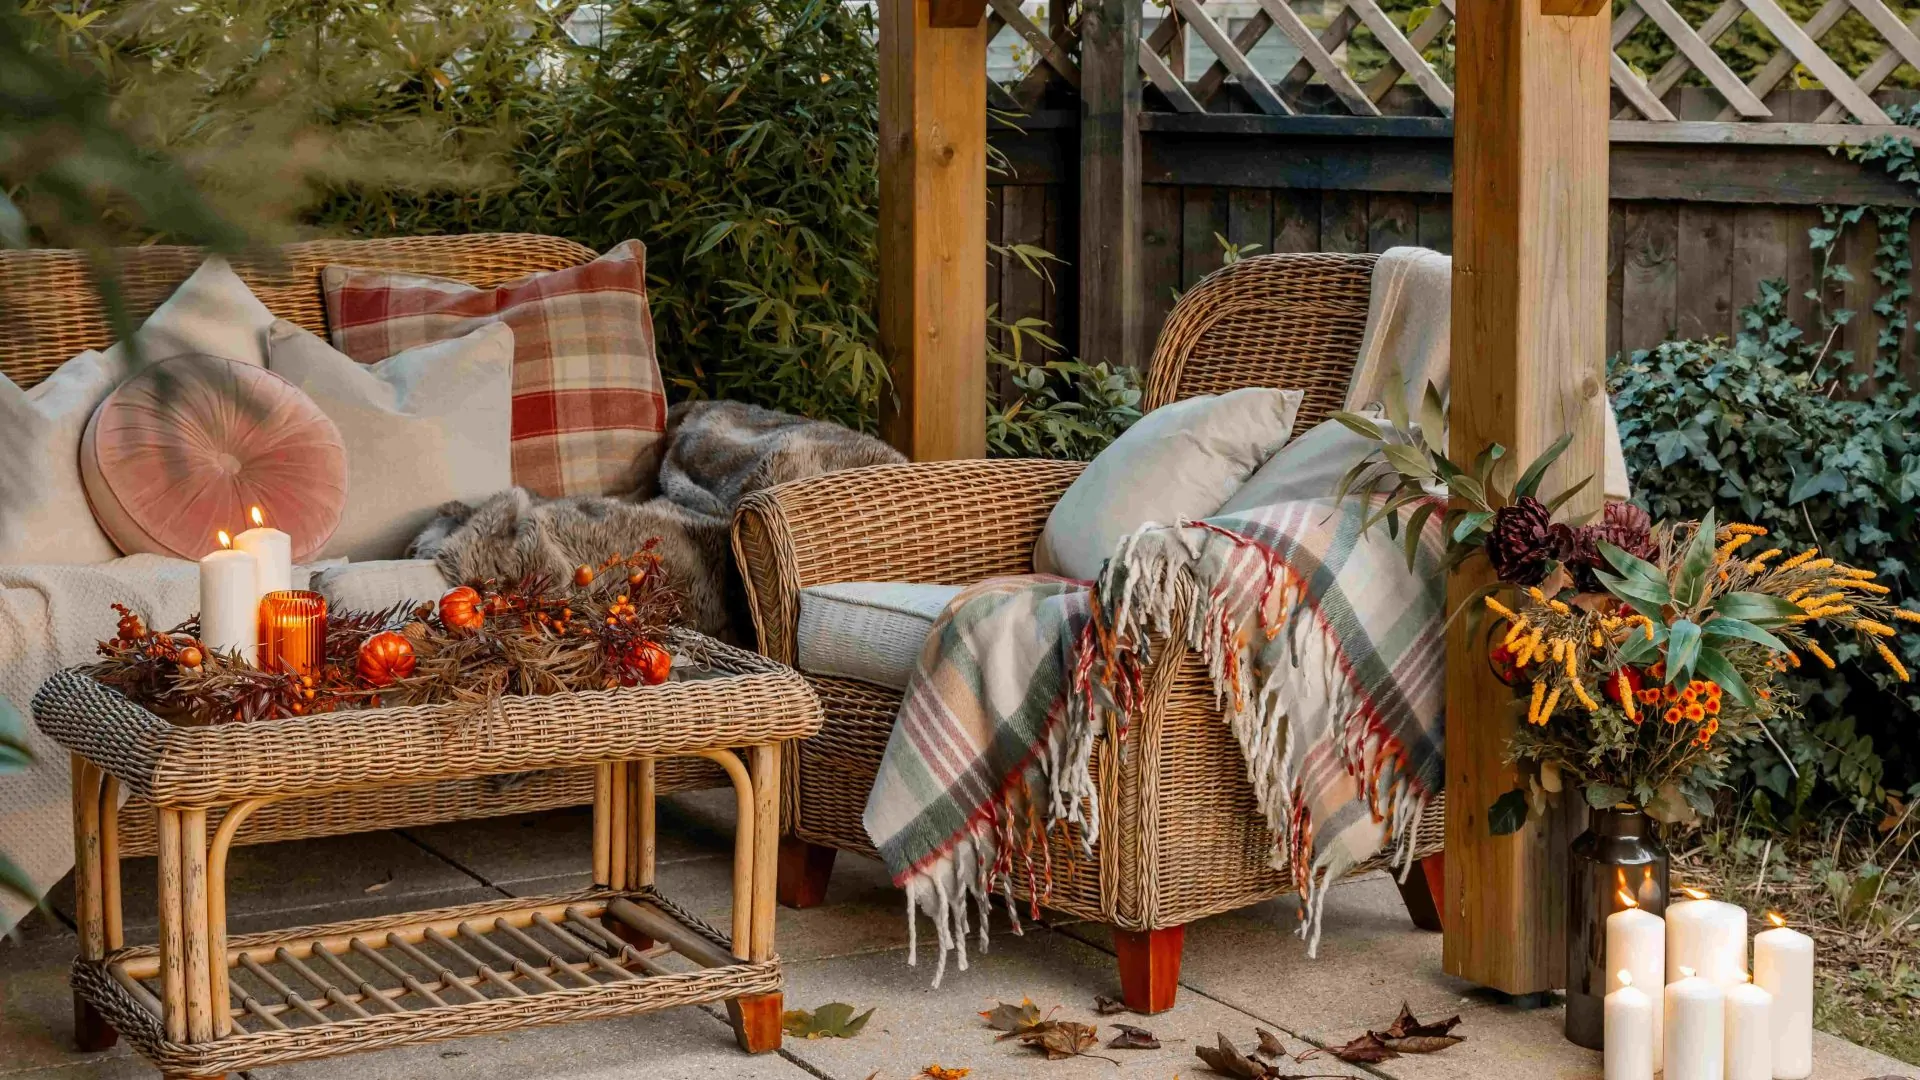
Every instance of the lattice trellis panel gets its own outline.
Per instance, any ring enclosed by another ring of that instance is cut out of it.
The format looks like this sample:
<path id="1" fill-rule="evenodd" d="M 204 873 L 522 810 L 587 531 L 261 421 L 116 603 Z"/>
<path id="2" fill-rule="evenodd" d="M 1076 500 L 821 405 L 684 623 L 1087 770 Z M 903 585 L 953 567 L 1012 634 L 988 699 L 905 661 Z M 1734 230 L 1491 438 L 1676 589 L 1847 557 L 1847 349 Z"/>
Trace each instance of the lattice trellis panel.
<path id="1" fill-rule="evenodd" d="M 1835 141 L 1865 137 L 1893 123 L 1872 95 L 1903 65 L 1920 70 L 1920 14 L 1906 22 L 1883 0 L 1830 0 L 1802 25 L 1772 0 L 1724 0 L 1702 24 L 1694 26 L 1667 0 L 1629 0 L 1612 22 L 1616 50 L 1636 31 L 1651 26 L 1674 44 L 1674 56 L 1649 76 L 1614 55 L 1610 77 L 1622 103 L 1615 137 L 1654 125 L 1682 123 L 1664 99 L 1694 73 L 1724 102 L 1712 132 L 1698 122 L 1681 125 L 1706 137 L 1737 141 Z M 1232 83 L 1257 112 L 1277 117 L 1312 112 L 1368 117 L 1382 116 L 1395 86 L 1411 88 L 1392 111 L 1404 114 L 1410 106 L 1449 117 L 1454 109 L 1452 87 L 1432 58 L 1451 45 L 1440 39 L 1456 17 L 1455 0 L 1436 0 L 1409 32 L 1374 0 L 1336 0 L 1331 6 L 1311 7 L 1302 0 L 1158 0 L 1147 12 L 1159 18 L 1140 46 L 1140 74 L 1176 113 L 1196 114 L 1228 108 L 1223 93 Z M 1015 47 L 1027 62 L 1023 76 L 991 88 L 997 108 L 1034 109 L 1055 85 L 1079 88 L 1078 38 L 1072 0 L 1056 0 L 1031 15 L 1018 0 L 990 0 L 992 35 L 1015 34 Z M 1871 62 L 1853 76 L 1819 44 L 1849 13 L 1858 13 L 1885 45 Z M 1773 55 L 1744 80 L 1713 47 L 1748 15 L 1777 43 Z M 1831 101 L 1813 124 L 1788 124 L 1764 100 L 1796 74 L 1823 87 Z M 1383 69 L 1357 74 L 1352 37 L 1363 26 L 1387 58 Z M 1252 57 L 1256 46 L 1275 33 L 1294 62 L 1287 71 L 1261 70 Z M 1196 74 L 1186 71 L 1189 37 L 1203 44 L 1213 61 Z"/>

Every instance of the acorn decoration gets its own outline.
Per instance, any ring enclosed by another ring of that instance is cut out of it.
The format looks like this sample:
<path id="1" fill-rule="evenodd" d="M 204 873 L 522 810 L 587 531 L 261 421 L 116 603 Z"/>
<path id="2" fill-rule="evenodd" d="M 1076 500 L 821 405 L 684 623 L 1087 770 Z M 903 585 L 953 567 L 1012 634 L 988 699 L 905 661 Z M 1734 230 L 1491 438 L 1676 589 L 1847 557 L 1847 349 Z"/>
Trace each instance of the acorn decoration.
<path id="1" fill-rule="evenodd" d="M 482 598 L 479 592 L 471 586 L 462 585 L 454 588 L 443 594 L 438 603 L 438 609 L 442 624 L 449 630 L 466 631 L 476 631 L 482 628 L 486 618 Z"/>
<path id="2" fill-rule="evenodd" d="M 412 675 L 416 665 L 416 655 L 411 641 L 403 634 L 393 631 L 382 631 L 367 638 L 358 648 L 355 669 L 358 676 L 371 687 L 381 688 Z"/>

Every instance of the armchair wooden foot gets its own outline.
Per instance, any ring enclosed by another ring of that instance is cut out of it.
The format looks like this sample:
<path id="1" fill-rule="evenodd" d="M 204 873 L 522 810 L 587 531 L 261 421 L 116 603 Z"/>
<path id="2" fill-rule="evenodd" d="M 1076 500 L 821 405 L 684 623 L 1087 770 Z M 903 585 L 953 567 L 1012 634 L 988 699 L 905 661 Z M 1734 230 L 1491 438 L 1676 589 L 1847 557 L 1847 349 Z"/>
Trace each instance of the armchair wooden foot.
<path id="1" fill-rule="evenodd" d="M 728 1013 L 740 1049 L 751 1054 L 760 1054 L 779 1050 L 782 1040 L 782 1016 L 783 994 L 773 993 L 729 999 L 727 1003 Z"/>
<path id="2" fill-rule="evenodd" d="M 793 909 L 807 909 L 823 904 L 837 852 L 834 848 L 818 845 L 790 836 L 783 836 L 780 841 L 777 883 L 777 899 L 782 906 Z"/>
<path id="3" fill-rule="evenodd" d="M 1120 975 L 1123 1003 L 1133 1012 L 1145 1015 L 1160 1013 L 1172 1008 L 1176 998 L 1184 938 L 1184 925 L 1143 931 L 1114 930 L 1113 935 Z"/>
<path id="4" fill-rule="evenodd" d="M 1444 857 L 1442 852 L 1417 861 L 1399 886 L 1403 901 L 1415 926 L 1419 929 L 1431 932 L 1441 932 L 1444 928 L 1444 884 L 1445 880 Z"/>

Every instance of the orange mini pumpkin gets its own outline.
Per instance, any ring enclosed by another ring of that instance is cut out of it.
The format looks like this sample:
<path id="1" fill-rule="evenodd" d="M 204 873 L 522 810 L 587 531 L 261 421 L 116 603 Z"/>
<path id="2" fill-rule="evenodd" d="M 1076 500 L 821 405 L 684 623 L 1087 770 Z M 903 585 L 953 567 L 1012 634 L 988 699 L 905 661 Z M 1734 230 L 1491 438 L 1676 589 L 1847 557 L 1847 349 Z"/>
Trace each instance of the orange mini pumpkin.
<path id="1" fill-rule="evenodd" d="M 482 598 L 476 589 L 465 585 L 452 588 L 440 598 L 438 607 L 442 624 L 450 630 L 477 631 L 485 624 L 485 615 Z"/>
<path id="2" fill-rule="evenodd" d="M 625 651 L 625 666 L 630 674 L 622 679 L 623 685 L 658 685 L 667 681 L 671 674 L 672 656 L 667 650 L 651 641 L 641 640 L 630 644 Z"/>
<path id="3" fill-rule="evenodd" d="M 374 687 L 384 687 L 413 674 L 416 666 L 416 654 L 410 641 L 402 634 L 392 631 L 383 631 L 370 636 L 358 648 L 356 662 L 356 672 L 363 681 Z"/>

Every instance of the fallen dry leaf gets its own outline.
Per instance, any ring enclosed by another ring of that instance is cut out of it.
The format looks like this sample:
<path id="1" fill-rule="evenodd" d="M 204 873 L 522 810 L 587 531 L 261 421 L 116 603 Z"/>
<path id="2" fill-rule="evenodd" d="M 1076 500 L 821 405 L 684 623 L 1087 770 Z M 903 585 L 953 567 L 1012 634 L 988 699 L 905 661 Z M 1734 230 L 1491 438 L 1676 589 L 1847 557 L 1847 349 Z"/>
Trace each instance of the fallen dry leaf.
<path id="1" fill-rule="evenodd" d="M 1099 1056 L 1086 1054 L 1098 1041 L 1097 1030 L 1092 1026 L 1071 1021 L 1053 1021 L 1049 1020 L 1034 1024 L 1020 1032 L 1007 1034 L 1001 1038 L 1012 1038 L 1045 1054 L 1049 1061 L 1078 1056 Z"/>
<path id="2" fill-rule="evenodd" d="M 1447 1036 L 1462 1021 L 1458 1014 L 1440 1022 L 1428 1024 L 1420 1022 L 1411 1012 L 1409 1007 L 1404 1001 L 1400 1014 L 1384 1032 L 1377 1033 L 1384 1039 L 1403 1039 L 1411 1037 L 1432 1036 Z"/>
<path id="3" fill-rule="evenodd" d="M 1213 1071 L 1240 1080 L 1268 1080 L 1275 1075 L 1273 1068 L 1265 1063 L 1253 1060 L 1240 1053 L 1231 1041 L 1222 1033 L 1217 1033 L 1218 1047 L 1211 1047 L 1201 1044 L 1195 1047 L 1195 1054 Z"/>
<path id="4" fill-rule="evenodd" d="M 979 1013 L 991 1028 L 1010 1034 L 1017 1034 L 1028 1029 L 1042 1021 L 1042 1011 L 1027 997 L 1017 1005 L 1001 1002 L 993 1009 Z"/>
<path id="5" fill-rule="evenodd" d="M 1255 1053 L 1276 1059 L 1288 1056 L 1284 1044 L 1279 1037 L 1272 1032 L 1262 1028 L 1255 1028 L 1259 1043 Z"/>
<path id="6" fill-rule="evenodd" d="M 363 894 L 376 894 L 386 889 L 395 879 L 393 874 L 390 870 L 384 879 L 380 881 L 372 883 L 364 887 Z"/>
<path id="7" fill-rule="evenodd" d="M 860 1032 L 875 1011 L 871 1008 L 856 1016 L 854 1005 L 836 1002 L 823 1005 L 815 1010 L 789 1010 L 782 1014 L 783 1030 L 789 1035 L 808 1039 L 831 1038 L 851 1038 Z"/>
<path id="8" fill-rule="evenodd" d="M 1377 1064 L 1399 1056 L 1397 1052 L 1389 1047 L 1374 1032 L 1368 1032 L 1341 1046 L 1316 1049 L 1302 1056 L 1301 1061 L 1323 1053 L 1331 1055 L 1344 1062 L 1351 1064 Z"/>
<path id="9" fill-rule="evenodd" d="M 1097 994 L 1094 999 L 1094 1010 L 1097 1015 L 1106 1016 L 1114 1015 L 1124 1012 L 1129 1011 L 1127 1007 L 1122 1001 Z"/>
<path id="10" fill-rule="evenodd" d="M 1387 1038 L 1380 1041 L 1389 1049 L 1402 1054 L 1425 1054 L 1437 1052 L 1464 1041 L 1464 1037 L 1449 1035 L 1414 1035 L 1403 1038 Z"/>
<path id="11" fill-rule="evenodd" d="M 946 1068 L 937 1064 L 928 1064 L 915 1079 L 917 1080 L 960 1080 L 969 1075 L 971 1070 L 967 1068 Z"/>
<path id="12" fill-rule="evenodd" d="M 1108 1049 L 1159 1049 L 1162 1045 L 1152 1032 L 1136 1026 L 1125 1024 L 1110 1025 L 1118 1034 L 1106 1044 Z"/>

